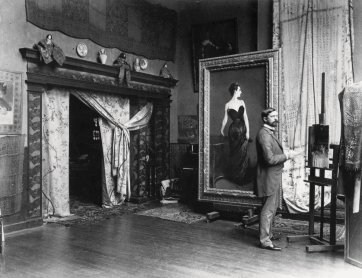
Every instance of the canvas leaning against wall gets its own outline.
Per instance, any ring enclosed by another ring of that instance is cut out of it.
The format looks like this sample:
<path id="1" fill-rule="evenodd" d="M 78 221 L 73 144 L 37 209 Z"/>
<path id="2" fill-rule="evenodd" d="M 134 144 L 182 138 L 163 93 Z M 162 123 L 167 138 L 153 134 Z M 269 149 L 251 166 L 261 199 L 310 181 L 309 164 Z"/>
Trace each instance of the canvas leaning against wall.
<path id="1" fill-rule="evenodd" d="M 4 71 L 5 70 L 0 70 L 0 134 L 21 134 L 21 107 L 22 77 L 21 73 Z"/>

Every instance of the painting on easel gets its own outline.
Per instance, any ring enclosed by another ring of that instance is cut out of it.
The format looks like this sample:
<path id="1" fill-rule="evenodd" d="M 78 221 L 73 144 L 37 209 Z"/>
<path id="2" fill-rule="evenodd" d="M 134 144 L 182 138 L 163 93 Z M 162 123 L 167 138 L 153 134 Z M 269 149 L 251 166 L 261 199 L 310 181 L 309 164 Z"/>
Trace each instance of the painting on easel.
<path id="1" fill-rule="evenodd" d="M 309 127 L 308 152 L 308 162 L 310 167 L 325 168 L 329 168 L 329 126 L 325 124 L 325 103 L 324 99 L 325 95 L 325 73 L 322 73 L 322 86 L 321 109 L 321 113 L 319 116 L 319 123 Z"/>

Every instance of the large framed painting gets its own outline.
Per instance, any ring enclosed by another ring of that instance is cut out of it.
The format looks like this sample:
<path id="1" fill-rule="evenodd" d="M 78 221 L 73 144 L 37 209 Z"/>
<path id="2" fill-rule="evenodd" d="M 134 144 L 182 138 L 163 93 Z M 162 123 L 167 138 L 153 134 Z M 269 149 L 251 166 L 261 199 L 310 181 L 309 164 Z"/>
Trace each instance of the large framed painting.
<path id="1" fill-rule="evenodd" d="M 255 180 L 256 176 L 256 166 L 257 160 L 255 138 L 258 131 L 262 127 L 261 111 L 268 107 L 273 107 L 278 110 L 280 122 L 276 133 L 280 140 L 282 123 L 281 106 L 282 101 L 279 86 L 280 75 L 279 70 L 279 49 L 256 52 L 204 59 L 200 60 L 199 115 L 199 184 L 198 197 L 199 201 L 206 201 L 250 207 L 261 206 L 261 200 L 257 196 Z M 224 129 L 224 137 L 221 133 L 222 122 L 225 116 L 225 104 L 232 98 L 228 88 L 234 81 L 240 85 L 242 92 L 241 98 L 244 100 L 245 106 L 243 117 L 248 116 L 250 139 L 241 143 L 243 148 L 235 148 L 235 144 L 231 144 L 233 133 L 228 132 L 236 118 L 227 116 L 227 123 Z"/>
<path id="2" fill-rule="evenodd" d="M 22 97 L 21 99 L 22 91 L 22 74 L 17 72 L 12 72 L 0 70 L 0 134 L 21 134 L 21 107 Z"/>
<path id="3" fill-rule="evenodd" d="M 192 27 L 192 55 L 193 59 L 192 63 L 193 69 L 193 79 L 195 92 L 198 92 L 199 82 L 199 61 L 200 59 L 216 57 L 234 54 L 238 53 L 237 18 L 220 21 L 194 25 Z"/>

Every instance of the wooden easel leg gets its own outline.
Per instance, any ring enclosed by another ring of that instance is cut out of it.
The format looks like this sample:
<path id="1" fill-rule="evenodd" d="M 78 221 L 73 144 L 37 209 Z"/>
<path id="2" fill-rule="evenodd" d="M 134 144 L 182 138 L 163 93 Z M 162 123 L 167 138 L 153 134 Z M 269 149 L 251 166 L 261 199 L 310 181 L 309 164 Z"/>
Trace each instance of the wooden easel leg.
<path id="1" fill-rule="evenodd" d="M 335 245 L 336 243 L 336 209 L 337 195 L 337 191 L 336 186 L 332 186 L 331 189 L 331 207 L 330 212 L 331 210 L 330 219 L 330 243 L 331 245 Z"/>
<path id="2" fill-rule="evenodd" d="M 310 253 L 313 252 L 317 252 L 334 251 L 339 250 L 344 248 L 344 245 L 342 244 L 330 244 L 327 242 L 319 239 L 315 237 L 310 237 L 310 241 L 315 244 L 307 245 L 306 247 L 306 251 Z"/>
<path id="3" fill-rule="evenodd" d="M 313 235 L 314 233 L 314 213 L 315 195 L 315 185 L 314 183 L 310 183 L 309 202 L 309 235 Z"/>

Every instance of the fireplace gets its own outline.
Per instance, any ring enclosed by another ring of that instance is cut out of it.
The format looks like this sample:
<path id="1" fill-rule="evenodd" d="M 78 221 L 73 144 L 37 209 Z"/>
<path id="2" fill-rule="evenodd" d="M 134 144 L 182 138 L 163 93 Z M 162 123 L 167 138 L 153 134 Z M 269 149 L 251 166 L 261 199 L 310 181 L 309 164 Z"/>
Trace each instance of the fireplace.
<path id="1" fill-rule="evenodd" d="M 97 205 L 102 205 L 102 163 L 103 157 L 100 130 L 98 119 L 99 115 L 88 107 L 74 96 L 70 94 L 69 105 L 69 196 L 71 201 L 80 201 L 85 203 L 89 203 Z"/>
<path id="2" fill-rule="evenodd" d="M 177 80 L 150 75 L 138 72 L 125 71 L 125 82 L 119 79 L 119 69 L 114 67 L 74 58 L 67 57 L 62 67 L 57 67 L 40 63 L 38 51 L 24 47 L 20 51 L 23 58 L 27 60 L 27 76 L 26 80 L 28 96 L 28 147 L 29 153 L 28 170 L 29 218 L 38 219 L 42 218 L 42 127 L 42 95 L 52 88 L 73 89 L 85 92 L 92 92 L 112 94 L 116 94 L 124 98 L 129 98 L 131 114 L 138 110 L 145 102 L 153 102 L 153 112 L 151 120 L 147 127 L 138 131 L 131 132 L 130 136 L 131 154 L 131 180 L 132 200 L 137 201 L 147 198 L 158 198 L 160 181 L 169 178 L 169 131 L 170 99 L 171 89 L 176 85 Z"/>

